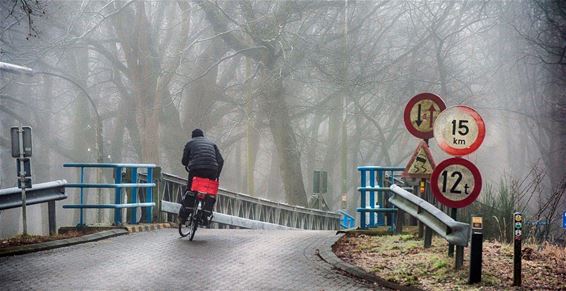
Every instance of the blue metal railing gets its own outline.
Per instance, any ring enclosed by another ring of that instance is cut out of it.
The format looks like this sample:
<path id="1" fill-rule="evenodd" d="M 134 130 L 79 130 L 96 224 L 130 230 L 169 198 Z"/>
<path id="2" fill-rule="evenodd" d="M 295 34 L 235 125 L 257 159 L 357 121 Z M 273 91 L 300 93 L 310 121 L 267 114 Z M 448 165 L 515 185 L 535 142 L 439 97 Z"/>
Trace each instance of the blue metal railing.
<path id="1" fill-rule="evenodd" d="M 157 166 L 153 164 L 136 164 L 114 163 L 65 163 L 63 167 L 69 167 L 80 168 L 80 183 L 70 183 L 65 185 L 65 187 L 76 188 L 80 188 L 80 204 L 70 205 L 63 205 L 63 208 L 80 209 L 80 221 L 79 225 L 84 225 L 84 215 L 83 210 L 86 208 L 93 208 L 95 209 L 108 208 L 114 209 L 114 224 L 118 225 L 122 224 L 122 217 L 121 208 L 128 208 L 146 207 L 150 208 L 146 212 L 146 221 L 151 223 L 152 217 L 152 211 L 155 204 L 152 200 L 152 190 L 156 185 L 153 180 L 153 169 Z M 84 188 L 85 189 L 93 188 L 97 189 L 104 188 L 113 188 L 115 195 L 114 204 L 84 204 Z M 114 184 L 108 184 L 84 183 L 84 172 L 85 168 L 111 168 L 114 172 Z M 131 169 L 131 181 L 138 181 L 138 169 L 142 168 L 147 168 L 147 179 L 148 183 L 122 183 L 122 169 Z M 131 188 L 131 203 L 122 203 L 122 188 Z M 137 192 L 138 188 L 147 188 L 145 202 L 141 203 L 137 202 Z M 132 211 L 130 222 L 132 224 L 137 224 L 137 219 L 136 211 Z"/>
<path id="2" fill-rule="evenodd" d="M 355 226 L 355 218 L 349 214 L 344 210 L 338 210 L 338 212 L 341 216 L 340 221 L 340 227 L 343 229 L 347 229 L 354 228 Z"/>
<path id="3" fill-rule="evenodd" d="M 385 195 L 389 189 L 388 185 L 394 184 L 404 169 L 403 167 L 361 166 L 357 168 L 360 173 L 361 182 L 358 188 L 361 196 L 360 203 L 360 207 L 355 210 L 360 213 L 360 228 L 364 229 L 374 227 L 385 225 L 385 213 L 389 213 L 389 218 L 386 224 L 390 226 L 390 230 L 394 230 L 396 217 L 397 208 L 393 207 L 387 207 Z M 369 215 L 369 222 L 365 220 Z M 369 205 L 367 200 L 369 195 Z"/>

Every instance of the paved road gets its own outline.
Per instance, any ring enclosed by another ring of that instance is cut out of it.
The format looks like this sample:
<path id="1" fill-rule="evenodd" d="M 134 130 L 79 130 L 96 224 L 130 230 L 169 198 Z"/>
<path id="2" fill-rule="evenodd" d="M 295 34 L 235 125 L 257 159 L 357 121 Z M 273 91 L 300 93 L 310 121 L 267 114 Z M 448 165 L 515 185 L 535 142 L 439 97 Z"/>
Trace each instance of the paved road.
<path id="1" fill-rule="evenodd" d="M 196 290 L 200 289 L 213 290 L 348 290 L 372 288 L 364 283 L 344 275 L 319 258 L 315 252 L 335 235 L 333 231 L 270 231 L 199 229 L 193 242 L 179 238 L 175 228 L 131 234 L 100 241 L 19 256 L 0 258 L 0 290 L 22 289 L 61 290 L 94 289 L 118 289 L 169 290 L 173 289 Z"/>

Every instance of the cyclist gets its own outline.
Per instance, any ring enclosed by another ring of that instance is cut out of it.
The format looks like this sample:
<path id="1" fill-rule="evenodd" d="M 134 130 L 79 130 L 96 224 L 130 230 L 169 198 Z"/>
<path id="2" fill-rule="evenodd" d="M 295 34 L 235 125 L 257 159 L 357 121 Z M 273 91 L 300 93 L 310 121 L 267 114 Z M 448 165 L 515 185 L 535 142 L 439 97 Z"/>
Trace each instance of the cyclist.
<path id="1" fill-rule="evenodd" d="M 190 191 L 191 189 L 193 177 L 197 177 L 206 178 L 214 180 L 218 179 L 222 170 L 224 162 L 223 158 L 216 144 L 205 137 L 203 131 L 198 128 L 192 131 L 191 139 L 186 144 L 183 152 L 182 163 L 189 172 L 187 189 L 182 201 L 182 206 L 179 215 L 180 223 L 184 223 L 195 204 L 196 197 L 194 192 Z M 203 208 L 203 211 L 205 215 L 203 223 L 208 226 L 216 199 L 210 195 L 206 195 Z"/>

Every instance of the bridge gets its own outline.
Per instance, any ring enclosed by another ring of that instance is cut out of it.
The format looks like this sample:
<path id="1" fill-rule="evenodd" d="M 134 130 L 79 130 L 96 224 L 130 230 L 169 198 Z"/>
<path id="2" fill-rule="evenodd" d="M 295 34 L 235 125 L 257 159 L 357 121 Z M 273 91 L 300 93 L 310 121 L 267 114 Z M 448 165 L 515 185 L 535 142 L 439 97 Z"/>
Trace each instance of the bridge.
<path id="1" fill-rule="evenodd" d="M 324 211 L 280 203 L 220 188 L 215 210 L 218 214 L 267 225 L 276 225 L 297 231 L 281 230 L 233 229 L 242 227 L 237 223 L 214 223 L 210 229 L 200 229 L 193 241 L 180 238 L 175 228 L 167 228 L 154 231 L 134 233 L 94 242 L 12 257 L 0 257 L 0 284 L 3 290 L 25 289 L 119 289 L 127 287 L 136 289 L 241 290 L 376 290 L 374 285 L 336 270 L 320 253 L 331 253 L 331 245 L 338 239 L 335 230 L 339 228 L 339 213 Z M 168 222 L 176 221 L 175 212 L 161 211 L 165 204 L 174 204 L 179 201 L 186 188 L 187 179 L 166 173 L 157 176 L 153 179 L 143 172 L 138 174 L 135 181 L 124 181 L 125 174 L 116 179 L 129 186 L 109 183 L 102 184 L 104 188 L 127 189 L 132 193 L 133 185 L 155 183 L 152 199 L 144 195 L 147 187 L 138 187 L 139 203 L 154 203 L 143 199 L 155 201 L 154 220 Z M 139 220 L 146 218 L 148 213 L 145 206 Z M 71 187 L 83 189 L 80 183 L 69 183 Z M 83 183 L 90 188 L 95 188 L 95 184 Z M 97 207 L 85 203 L 85 209 Z M 84 208 L 74 205 L 74 212 Z M 128 203 L 120 200 L 117 205 Z M 70 196 L 79 193 L 64 193 Z M 108 203 L 102 206 L 113 208 Z"/>

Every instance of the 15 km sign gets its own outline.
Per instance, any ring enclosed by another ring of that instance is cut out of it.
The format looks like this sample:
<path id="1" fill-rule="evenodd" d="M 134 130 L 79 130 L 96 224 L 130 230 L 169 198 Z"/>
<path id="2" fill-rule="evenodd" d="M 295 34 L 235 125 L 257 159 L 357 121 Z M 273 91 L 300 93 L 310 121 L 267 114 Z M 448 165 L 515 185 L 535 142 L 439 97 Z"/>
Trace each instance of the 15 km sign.
<path id="1" fill-rule="evenodd" d="M 436 166 L 432 174 L 431 181 L 431 186 L 433 194 L 440 203 L 452 208 L 462 208 L 467 206 L 477 199 L 480 193 L 482 186 L 482 181 L 480 173 L 476 166 L 469 161 L 461 158 L 456 157 L 445 160 Z"/>
<path id="2" fill-rule="evenodd" d="M 430 93 L 421 93 L 411 98 L 406 106 L 404 112 L 404 122 L 409 132 L 417 138 L 426 139 L 432 138 L 435 121 L 439 115 L 446 107 L 444 101 L 437 95 Z"/>
<path id="3" fill-rule="evenodd" d="M 459 156 L 467 155 L 477 150 L 484 140 L 485 134 L 485 123 L 479 114 L 472 108 L 465 106 L 454 106 L 442 111 L 436 120 L 434 127 L 434 136 L 440 148 L 450 155 Z"/>

